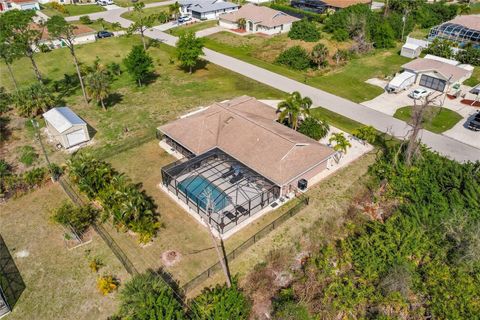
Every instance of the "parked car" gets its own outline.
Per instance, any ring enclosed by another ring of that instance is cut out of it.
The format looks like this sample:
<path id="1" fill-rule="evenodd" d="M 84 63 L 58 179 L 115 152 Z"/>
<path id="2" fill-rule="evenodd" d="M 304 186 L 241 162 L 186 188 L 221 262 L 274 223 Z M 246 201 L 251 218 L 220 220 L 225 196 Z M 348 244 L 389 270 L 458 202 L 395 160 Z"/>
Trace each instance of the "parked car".
<path id="1" fill-rule="evenodd" d="M 181 24 L 179 23 L 184 23 L 192 20 L 192 17 L 190 16 L 182 16 L 178 18 L 178 23 Z"/>
<path id="2" fill-rule="evenodd" d="M 115 3 L 111 0 L 97 0 L 97 4 L 102 5 L 100 6 L 112 5 Z"/>
<path id="3" fill-rule="evenodd" d="M 412 98 L 415 99 L 420 99 L 427 96 L 430 92 L 429 90 L 422 88 L 418 88 L 414 90 L 408 95 Z"/>
<path id="4" fill-rule="evenodd" d="M 475 131 L 480 131 L 480 112 L 478 112 L 475 116 L 468 124 L 468 129 Z"/>
<path id="5" fill-rule="evenodd" d="M 96 37 L 100 39 L 101 38 L 106 38 L 114 36 L 115 35 L 111 32 L 104 30 L 103 31 L 99 31 L 96 36 Z"/>

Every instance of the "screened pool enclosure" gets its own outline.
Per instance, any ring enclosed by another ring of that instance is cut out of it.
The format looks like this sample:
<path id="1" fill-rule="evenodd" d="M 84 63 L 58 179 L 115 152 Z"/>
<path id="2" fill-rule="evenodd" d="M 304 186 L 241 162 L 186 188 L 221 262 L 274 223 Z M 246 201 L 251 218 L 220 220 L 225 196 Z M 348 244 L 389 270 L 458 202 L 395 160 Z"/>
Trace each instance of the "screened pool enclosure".
<path id="1" fill-rule="evenodd" d="M 217 148 L 196 157 L 175 162 L 162 168 L 162 182 L 165 187 L 214 228 L 221 234 L 231 229 L 240 223 L 269 205 L 280 196 L 280 188 L 272 182 L 239 162 L 219 149 Z"/>
<path id="2" fill-rule="evenodd" d="M 429 33 L 428 38 L 430 40 L 437 38 L 444 39 L 452 41 L 457 42 L 461 48 L 465 46 L 470 43 L 475 47 L 479 48 L 480 44 L 480 30 L 471 29 L 465 26 L 455 23 L 447 22 L 442 24 L 431 29 Z"/>

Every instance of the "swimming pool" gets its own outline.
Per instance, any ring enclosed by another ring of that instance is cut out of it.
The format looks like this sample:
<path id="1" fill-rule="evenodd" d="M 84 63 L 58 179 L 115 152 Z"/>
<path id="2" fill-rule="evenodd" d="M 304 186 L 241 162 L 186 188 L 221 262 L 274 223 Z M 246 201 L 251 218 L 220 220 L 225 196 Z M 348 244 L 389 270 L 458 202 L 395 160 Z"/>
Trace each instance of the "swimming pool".
<path id="1" fill-rule="evenodd" d="M 209 180 L 201 176 L 197 175 L 185 179 L 178 184 L 178 189 L 182 191 L 186 196 L 205 210 L 206 210 L 209 199 L 211 199 L 211 201 L 215 201 L 214 206 L 214 211 L 219 212 L 228 205 L 228 199 L 226 194 L 215 186 L 211 184 Z"/>

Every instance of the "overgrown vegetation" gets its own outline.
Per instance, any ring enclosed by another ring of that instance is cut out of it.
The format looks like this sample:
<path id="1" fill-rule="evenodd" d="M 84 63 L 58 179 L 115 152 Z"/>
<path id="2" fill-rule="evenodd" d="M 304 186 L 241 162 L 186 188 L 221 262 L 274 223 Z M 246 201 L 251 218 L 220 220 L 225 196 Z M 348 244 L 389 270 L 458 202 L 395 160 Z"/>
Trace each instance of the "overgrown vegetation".
<path id="1" fill-rule="evenodd" d="M 111 219 L 114 225 L 121 230 L 131 230 L 139 234 L 139 241 L 142 243 L 147 243 L 155 236 L 160 225 L 158 221 L 158 214 L 153 200 L 141 189 L 139 184 L 134 184 L 124 175 L 115 171 L 109 163 L 98 160 L 87 154 L 77 154 L 70 159 L 67 163 L 69 176 L 78 186 L 80 190 L 91 200 L 96 200 L 100 202 L 103 208 L 102 220 Z"/>
<path id="2" fill-rule="evenodd" d="M 52 216 L 53 221 L 66 227 L 71 227 L 76 233 L 80 235 L 86 231 L 92 224 L 94 224 L 98 216 L 98 211 L 94 208 L 88 205 L 87 206 L 79 207 L 74 206 L 71 202 L 64 202 L 60 207 L 55 210 Z"/>
<path id="3" fill-rule="evenodd" d="M 301 20 L 293 23 L 291 28 L 288 34 L 289 38 L 293 39 L 302 40 L 308 42 L 314 42 L 318 41 L 321 37 L 320 32 L 316 23 L 310 22 L 307 20 Z"/>

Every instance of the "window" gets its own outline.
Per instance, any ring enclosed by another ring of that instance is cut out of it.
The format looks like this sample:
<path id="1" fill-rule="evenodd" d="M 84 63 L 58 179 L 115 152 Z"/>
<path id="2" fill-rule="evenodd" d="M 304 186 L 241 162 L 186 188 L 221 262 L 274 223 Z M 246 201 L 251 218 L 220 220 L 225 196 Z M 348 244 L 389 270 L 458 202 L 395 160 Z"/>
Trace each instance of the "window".
<path id="1" fill-rule="evenodd" d="M 422 75 L 419 84 L 422 86 L 438 91 L 442 92 L 445 90 L 446 82 L 447 81 L 443 80 L 426 75 Z"/>

